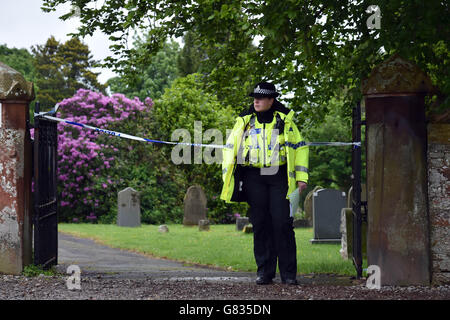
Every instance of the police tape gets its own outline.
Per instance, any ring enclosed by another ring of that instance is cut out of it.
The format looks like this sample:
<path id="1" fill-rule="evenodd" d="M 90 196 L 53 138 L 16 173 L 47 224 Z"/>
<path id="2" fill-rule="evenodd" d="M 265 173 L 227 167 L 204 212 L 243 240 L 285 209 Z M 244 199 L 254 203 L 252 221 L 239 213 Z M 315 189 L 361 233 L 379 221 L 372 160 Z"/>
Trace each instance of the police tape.
<path id="1" fill-rule="evenodd" d="M 175 142 L 156 140 L 139 137 L 111 130 L 103 129 L 72 121 L 66 119 L 62 119 L 48 115 L 49 113 L 42 112 L 38 114 L 36 112 L 34 117 L 41 117 L 52 121 L 64 123 L 96 131 L 96 132 L 109 135 L 127 139 L 146 142 L 166 144 L 175 145 L 182 145 L 198 147 L 222 148 L 230 148 L 230 145 L 202 144 L 197 143 Z M 307 146 L 347 146 L 352 145 L 355 147 L 361 147 L 361 142 L 310 142 L 304 144 Z"/>

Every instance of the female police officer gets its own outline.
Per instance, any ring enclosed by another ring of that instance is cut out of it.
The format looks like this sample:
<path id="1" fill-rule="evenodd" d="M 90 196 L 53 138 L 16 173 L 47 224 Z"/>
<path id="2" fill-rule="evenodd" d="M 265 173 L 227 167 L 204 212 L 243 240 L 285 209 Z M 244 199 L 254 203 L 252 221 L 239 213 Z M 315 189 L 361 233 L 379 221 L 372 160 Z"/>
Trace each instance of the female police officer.
<path id="1" fill-rule="evenodd" d="M 300 194 L 305 188 L 308 178 L 308 159 L 309 151 L 298 129 L 293 120 L 294 112 L 284 106 L 275 99 L 278 95 L 273 84 L 262 82 L 256 85 L 250 96 L 254 98 L 254 103 L 245 111 L 238 116 L 234 127 L 227 140 L 227 148 L 223 148 L 223 186 L 221 198 L 227 202 L 248 202 L 250 209 L 250 221 L 253 225 L 254 239 L 254 254 L 257 267 L 257 284 L 269 284 L 275 276 L 277 259 L 282 283 L 297 284 L 296 277 L 297 268 L 295 235 L 288 197 L 298 186 Z"/>

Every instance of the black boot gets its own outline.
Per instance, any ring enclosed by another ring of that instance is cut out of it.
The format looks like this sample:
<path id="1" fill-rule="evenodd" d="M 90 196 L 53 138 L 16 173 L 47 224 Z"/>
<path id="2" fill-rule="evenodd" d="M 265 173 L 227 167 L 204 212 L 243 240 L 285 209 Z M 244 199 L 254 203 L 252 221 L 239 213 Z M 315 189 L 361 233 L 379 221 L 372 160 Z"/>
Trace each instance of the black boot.
<path id="1" fill-rule="evenodd" d="M 259 285 L 265 285 L 272 284 L 273 282 L 271 278 L 267 278 L 259 276 L 258 276 L 256 280 L 256 284 Z"/>
<path id="2" fill-rule="evenodd" d="M 298 285 L 298 283 L 296 279 L 295 278 L 293 279 L 288 279 L 282 280 L 283 285 L 284 284 L 291 285 Z"/>

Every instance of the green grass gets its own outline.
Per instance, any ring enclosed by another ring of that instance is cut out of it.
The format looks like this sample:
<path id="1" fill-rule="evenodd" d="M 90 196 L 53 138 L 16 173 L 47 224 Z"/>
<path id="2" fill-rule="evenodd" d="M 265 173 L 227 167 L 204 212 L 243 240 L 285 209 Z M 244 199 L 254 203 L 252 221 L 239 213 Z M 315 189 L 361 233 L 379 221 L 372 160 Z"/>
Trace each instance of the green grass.
<path id="1" fill-rule="evenodd" d="M 235 231 L 235 225 L 211 225 L 210 231 L 199 232 L 197 227 L 188 227 L 176 224 L 168 225 L 170 231 L 165 234 L 158 232 L 158 226 L 152 225 L 146 225 L 136 228 L 119 227 L 115 225 L 99 224 L 68 224 L 62 223 L 58 225 L 60 231 L 81 237 L 90 238 L 109 246 L 138 252 L 158 257 L 167 258 L 194 264 L 200 264 L 238 271 L 256 271 L 256 267 L 253 254 L 253 235 Z M 311 228 L 304 229 L 295 229 L 297 248 L 298 271 L 302 274 L 315 273 L 329 273 L 345 275 L 355 275 L 355 270 L 351 261 L 342 259 L 339 253 L 340 245 L 334 244 L 312 244 L 308 241 L 314 236 Z"/>
<path id="2" fill-rule="evenodd" d="M 29 265 L 24 267 L 22 274 L 23 275 L 27 277 L 34 277 L 38 276 L 42 274 L 46 276 L 53 276 L 58 274 L 54 268 L 53 268 L 46 270 L 43 269 L 42 266 L 38 265 Z"/>

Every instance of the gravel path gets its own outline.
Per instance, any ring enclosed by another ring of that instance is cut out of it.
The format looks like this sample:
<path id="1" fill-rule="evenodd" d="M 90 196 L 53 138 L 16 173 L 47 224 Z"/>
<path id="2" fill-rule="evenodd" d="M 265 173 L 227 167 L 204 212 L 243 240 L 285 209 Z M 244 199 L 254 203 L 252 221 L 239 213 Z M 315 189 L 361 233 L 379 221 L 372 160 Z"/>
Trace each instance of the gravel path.
<path id="1" fill-rule="evenodd" d="M 35 277 L 0 275 L 0 300 L 163 300 L 331 300 L 409 300 L 413 299 L 428 300 L 450 300 L 450 285 L 427 287 L 383 287 L 379 290 L 365 288 L 365 280 L 353 280 L 348 277 L 332 275 L 298 275 L 299 286 L 289 286 L 281 284 L 278 276 L 272 285 L 259 286 L 254 283 L 255 277 L 254 273 L 234 272 L 189 265 L 174 261 L 152 258 L 136 253 L 111 248 L 97 244 L 93 240 L 75 238 L 60 233 L 59 242 L 58 273 L 52 277 L 42 275 Z M 81 268 L 81 290 L 69 290 L 66 282 L 69 275 L 66 274 L 67 267 L 73 263 Z"/>
<path id="2" fill-rule="evenodd" d="M 287 286 L 280 283 L 275 283 L 271 285 L 259 286 L 251 282 L 241 282 L 226 278 L 198 279 L 157 279 L 149 277 L 129 279 L 96 275 L 90 274 L 81 278 L 81 290 L 68 290 L 66 283 L 67 276 L 41 276 L 29 278 L 21 276 L 0 275 L 0 300 L 14 300 L 18 299 L 31 300 L 67 300 L 81 299 L 86 300 L 225 300 L 356 300 L 409 300 L 413 299 L 426 300 L 450 300 L 450 286 L 428 287 L 383 287 L 379 290 L 368 289 L 362 284 L 343 286 L 309 283 L 296 286 Z"/>

